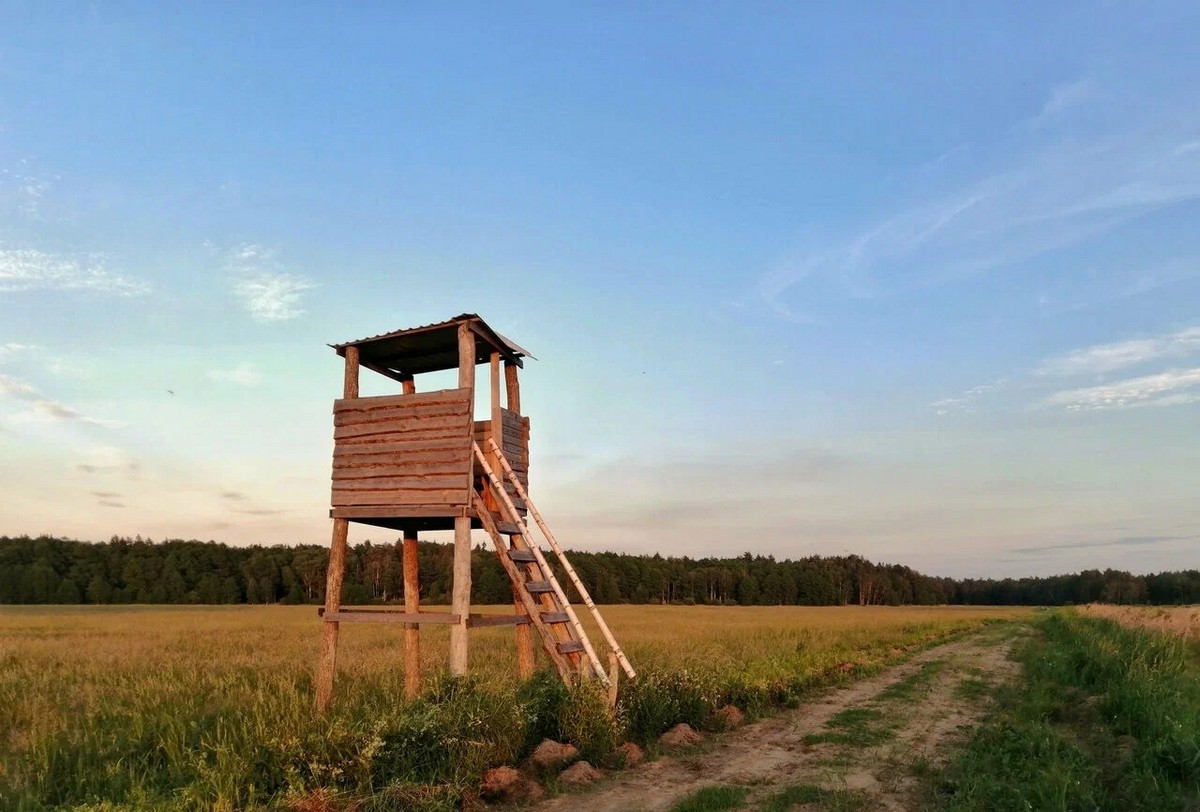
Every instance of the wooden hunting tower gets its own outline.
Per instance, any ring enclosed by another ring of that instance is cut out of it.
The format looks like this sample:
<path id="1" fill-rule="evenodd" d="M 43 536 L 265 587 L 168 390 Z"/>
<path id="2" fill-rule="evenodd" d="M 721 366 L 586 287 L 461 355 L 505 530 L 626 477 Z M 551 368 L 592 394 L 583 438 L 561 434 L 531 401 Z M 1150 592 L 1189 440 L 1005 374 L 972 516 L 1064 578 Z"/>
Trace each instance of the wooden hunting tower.
<path id="1" fill-rule="evenodd" d="M 467 673 L 469 627 L 511 625 L 516 627 L 518 664 L 522 677 L 532 674 L 534 657 L 530 626 L 537 630 L 543 649 L 564 679 L 594 676 L 609 684 L 616 678 L 606 675 L 572 606 L 524 519 L 531 514 L 579 595 L 594 616 L 611 649 L 610 659 L 632 677 L 634 672 L 528 494 L 529 420 L 521 415 L 518 372 L 529 353 L 488 326 L 478 315 L 464 314 L 447 321 L 332 346 L 345 361 L 343 398 L 334 402 L 334 444 L 331 511 L 333 530 L 323 620 L 323 643 L 317 678 L 317 709 L 325 710 L 332 698 L 339 628 L 341 622 L 397 622 L 405 624 L 406 694 L 415 696 L 419 687 L 419 626 L 430 623 L 451 625 L 449 667 L 454 674 Z M 340 599 L 350 521 L 397 530 L 403 533 L 404 611 L 342 609 Z M 419 531 L 454 529 L 453 598 L 450 612 L 420 611 L 417 539 Z M 484 615 L 470 613 L 472 529 L 486 530 L 500 563 L 513 583 L 514 615 Z M 360 398 L 359 373 L 362 367 L 398 382 L 401 394 Z M 416 375 L 458 368 L 458 388 L 417 393 Z M 475 420 L 476 366 L 487 363 L 490 374 L 490 408 L 483 420 Z"/>

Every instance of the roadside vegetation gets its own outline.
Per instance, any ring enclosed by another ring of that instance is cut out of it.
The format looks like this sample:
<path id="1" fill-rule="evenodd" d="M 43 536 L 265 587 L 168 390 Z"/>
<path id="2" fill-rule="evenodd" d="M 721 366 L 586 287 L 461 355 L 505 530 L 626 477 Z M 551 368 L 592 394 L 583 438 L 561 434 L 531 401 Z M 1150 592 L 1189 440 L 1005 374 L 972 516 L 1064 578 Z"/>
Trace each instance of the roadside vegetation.
<path id="1" fill-rule="evenodd" d="M 863 607 L 809 608 L 671 607 L 613 607 L 606 613 L 640 672 L 638 680 L 623 682 L 616 716 L 610 715 L 594 684 L 568 690 L 546 673 L 524 684 L 515 679 L 511 631 L 492 629 L 472 633 L 472 677 L 461 681 L 438 673 L 448 650 L 444 627 L 421 633 L 429 680 L 419 701 L 403 702 L 402 636 L 394 629 L 365 624 L 344 629 L 335 708 L 324 720 L 312 714 L 312 670 L 318 642 L 316 612 L 306 607 L 94 608 L 11 607 L 0 609 L 0 760 L 0 809 L 174 810 L 335 809 L 451 809 L 476 792 L 485 768 L 518 762 L 545 737 L 571 742 L 601 765 L 614 746 L 626 740 L 647 744 L 678 721 L 702 727 L 715 709 L 729 702 L 755 715 L 798 704 L 815 689 L 879 669 L 911 651 L 1004 617 L 1028 616 L 1027 610 Z"/>
<path id="2" fill-rule="evenodd" d="M 1125 627 L 1112 620 L 1085 616 L 1070 610 L 1058 610 L 1040 617 L 1034 624 L 1037 633 L 1017 650 L 1024 669 L 1023 679 L 998 691 L 998 708 L 959 757 L 940 775 L 934 792 L 936 805 L 943 810 L 1145 810 L 1200 810 L 1200 660 L 1194 643 L 1178 636 Z"/>

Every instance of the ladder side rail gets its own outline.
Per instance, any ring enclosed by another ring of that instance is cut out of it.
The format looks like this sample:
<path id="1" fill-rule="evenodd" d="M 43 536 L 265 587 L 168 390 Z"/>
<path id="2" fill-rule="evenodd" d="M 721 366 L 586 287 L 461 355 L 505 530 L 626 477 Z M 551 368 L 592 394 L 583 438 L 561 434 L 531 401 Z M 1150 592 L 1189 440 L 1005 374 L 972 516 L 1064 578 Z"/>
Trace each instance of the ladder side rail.
<path id="1" fill-rule="evenodd" d="M 568 679 L 570 672 L 566 660 L 557 650 L 554 635 L 540 619 L 540 608 L 534 603 L 531 595 L 525 589 L 518 589 L 520 599 L 527 615 L 543 639 L 544 645 L 551 660 L 563 678 Z M 482 500 L 477 493 L 472 493 L 472 503 L 480 515 L 481 523 L 491 539 L 501 566 L 515 585 L 520 583 L 516 566 L 508 557 L 497 527 Z"/>
<path id="2" fill-rule="evenodd" d="M 588 607 L 612 650 L 630 679 L 636 678 L 636 673 L 592 599 L 545 521 L 528 495 L 494 438 L 489 437 L 488 441 L 508 478 L 512 483 L 558 558 L 577 590 L 584 603 Z M 502 485 L 499 489 L 507 500 L 507 494 Z"/>
<path id="3" fill-rule="evenodd" d="M 530 544 L 529 549 L 534 555 L 549 584 L 567 614 L 586 653 L 593 673 L 608 687 L 609 681 L 584 629 L 566 595 L 541 551 L 537 545 Z M 496 476 L 477 442 L 473 442 L 473 447 L 476 458 L 514 523 L 525 537 L 529 538 L 528 528 L 516 508 L 503 485 Z"/>

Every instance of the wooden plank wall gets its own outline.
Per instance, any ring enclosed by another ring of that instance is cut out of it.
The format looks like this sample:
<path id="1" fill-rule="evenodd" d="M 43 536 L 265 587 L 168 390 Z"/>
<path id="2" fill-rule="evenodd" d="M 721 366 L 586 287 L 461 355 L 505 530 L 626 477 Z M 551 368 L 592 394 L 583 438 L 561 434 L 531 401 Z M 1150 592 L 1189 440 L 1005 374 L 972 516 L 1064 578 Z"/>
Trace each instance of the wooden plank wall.
<path id="1" fill-rule="evenodd" d="M 332 504 L 334 508 L 380 506 L 379 516 L 388 516 L 386 508 L 409 505 L 463 507 L 469 504 L 473 456 L 471 447 L 472 403 L 469 389 L 453 389 L 414 394 L 336 400 L 334 404 L 335 445 L 332 480 Z"/>
<path id="2" fill-rule="evenodd" d="M 499 441 L 507 459 L 524 488 L 528 493 L 529 441 L 529 419 L 507 409 L 501 409 L 503 441 Z M 486 450 L 486 440 L 491 434 L 491 421 L 477 421 L 474 426 L 475 440 Z M 526 506 L 511 483 L 506 483 L 506 489 L 515 505 L 523 514 L 526 510 Z M 502 471 L 497 471 L 497 476 L 503 476 Z"/>

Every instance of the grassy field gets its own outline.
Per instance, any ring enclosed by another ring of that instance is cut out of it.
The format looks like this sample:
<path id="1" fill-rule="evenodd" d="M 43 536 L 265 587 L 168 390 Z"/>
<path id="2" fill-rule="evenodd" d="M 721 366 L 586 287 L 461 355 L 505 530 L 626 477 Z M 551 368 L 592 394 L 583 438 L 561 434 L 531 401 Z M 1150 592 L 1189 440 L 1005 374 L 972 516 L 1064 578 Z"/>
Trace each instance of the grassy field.
<path id="1" fill-rule="evenodd" d="M 1161 618 L 1160 609 L 1090 608 L 1084 611 L 1060 610 L 1036 619 L 1033 633 L 1016 653 L 1024 668 L 1021 679 L 997 692 L 997 710 L 940 780 L 936 807 L 947 810 L 980 812 L 1030 810 L 1145 810 L 1200 810 L 1200 657 L 1194 643 L 1186 640 L 1182 626 L 1172 635 L 1145 631 L 1137 620 Z"/>
<path id="2" fill-rule="evenodd" d="M 754 714 L 798 703 L 812 689 L 876 669 L 913 649 L 993 620 L 1028 615 L 1028 610 L 979 608 L 791 607 L 736 608 L 615 606 L 605 614 L 641 675 L 622 686 L 618 715 L 610 718 L 594 689 L 566 690 L 548 677 L 521 684 L 515 679 L 512 630 L 492 629 L 472 632 L 472 678 L 457 681 L 444 675 L 448 630 L 436 626 L 421 632 L 428 684 L 420 701 L 403 703 L 401 630 L 373 624 L 343 626 L 337 701 L 328 719 L 312 715 L 312 666 L 317 653 L 318 623 L 313 607 L 0 607 L 0 807 L 7 809 L 334 809 L 353 798 L 359 809 L 407 807 L 451 808 L 474 792 L 483 769 L 520 758 L 545 735 L 573 741 L 598 761 L 621 739 L 647 742 L 680 720 L 700 725 L 715 708 L 730 701 Z"/>

